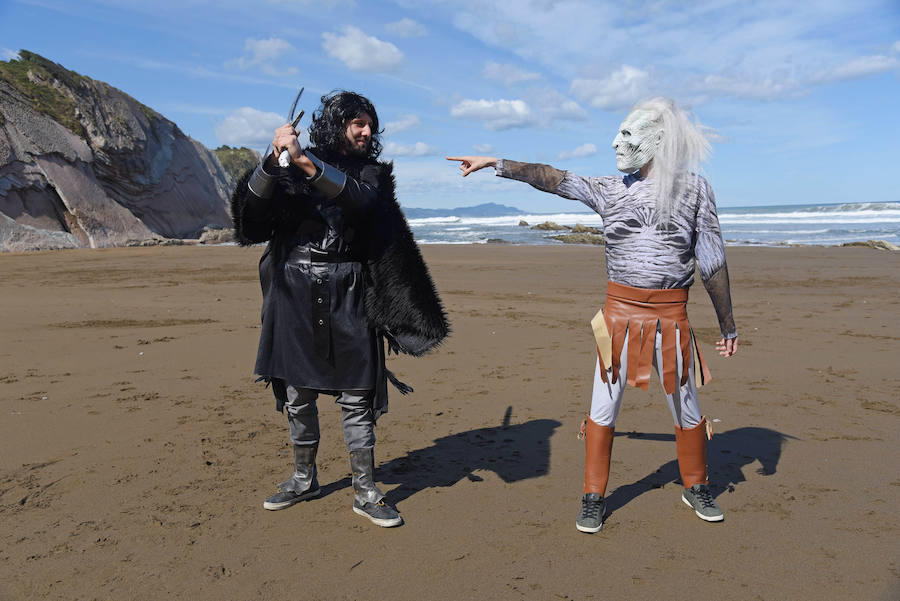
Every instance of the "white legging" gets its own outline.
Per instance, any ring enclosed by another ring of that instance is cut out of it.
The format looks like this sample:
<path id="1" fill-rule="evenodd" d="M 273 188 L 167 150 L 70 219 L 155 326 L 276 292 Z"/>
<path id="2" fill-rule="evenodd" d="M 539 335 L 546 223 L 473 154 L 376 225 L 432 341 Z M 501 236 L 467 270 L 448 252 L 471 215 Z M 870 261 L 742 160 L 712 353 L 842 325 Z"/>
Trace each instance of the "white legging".
<path id="1" fill-rule="evenodd" d="M 615 384 L 612 383 L 612 371 L 607 369 L 607 383 L 602 380 L 599 359 L 596 364 L 590 415 L 591 420 L 602 426 L 614 427 L 621 405 L 627 382 L 627 358 L 628 336 L 626 335 L 621 353 L 618 378 Z M 667 394 L 666 398 L 676 426 L 684 428 L 691 428 L 699 424 L 702 418 L 698 401 L 694 377 L 693 348 L 691 348 L 691 360 L 689 361 L 687 382 L 672 394 Z M 661 332 L 657 330 L 655 340 L 655 352 L 652 364 L 660 378 L 662 385 L 662 374 L 658 366 L 662 364 Z M 677 376 L 680 382 L 683 367 L 681 352 L 677 354 Z M 676 349 L 680 347 L 680 339 L 681 332 L 676 329 Z"/>

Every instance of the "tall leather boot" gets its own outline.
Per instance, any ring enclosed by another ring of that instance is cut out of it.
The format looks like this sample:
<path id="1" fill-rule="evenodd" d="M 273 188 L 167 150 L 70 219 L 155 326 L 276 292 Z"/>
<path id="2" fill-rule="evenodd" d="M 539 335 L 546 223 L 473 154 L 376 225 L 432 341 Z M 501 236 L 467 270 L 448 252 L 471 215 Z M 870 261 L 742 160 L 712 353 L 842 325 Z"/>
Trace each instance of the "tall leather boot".
<path id="1" fill-rule="evenodd" d="M 716 522 L 724 520 L 724 514 L 715 502 L 713 497 L 708 488 L 707 453 L 707 437 L 706 418 L 704 417 L 698 425 L 692 428 L 675 427 L 676 443 L 679 469 L 683 485 L 682 499 L 686 504 L 694 509 L 697 516 L 706 521 Z"/>
<path id="2" fill-rule="evenodd" d="M 385 496 L 380 490 L 375 483 L 374 450 L 372 446 L 363 448 L 350 450 L 350 462 L 354 495 L 353 512 L 368 518 L 377 525 L 384 527 L 391 527 L 401 525 L 403 521 L 396 509 L 391 506 L 384 501 Z"/>
<path id="3" fill-rule="evenodd" d="M 605 502 L 604 497 L 609 477 L 611 452 L 614 434 L 614 427 L 597 425 L 589 416 L 585 421 L 585 471 L 582 504 L 581 509 L 576 520 L 576 527 L 579 531 L 591 533 L 601 530 L 605 514 Z"/>
<path id="4" fill-rule="evenodd" d="M 679 469 L 684 488 L 690 488 L 697 484 L 708 485 L 706 446 L 707 439 L 706 428 L 706 418 L 704 417 L 698 425 L 692 428 L 683 428 L 675 426 L 676 445 Z"/>
<path id="5" fill-rule="evenodd" d="M 280 510 L 291 506 L 301 501 L 319 496 L 321 491 L 317 478 L 317 470 L 315 462 L 318 444 L 312 445 L 293 445 L 294 463 L 294 472 L 291 478 L 279 485 L 280 492 L 267 499 L 262 506 L 268 510 Z"/>
<path id="6" fill-rule="evenodd" d="M 613 445 L 614 427 L 597 425 L 589 417 L 586 421 L 585 436 L 585 450 L 586 456 L 583 493 L 598 493 L 601 497 L 605 495 L 610 472 L 611 450 Z"/>

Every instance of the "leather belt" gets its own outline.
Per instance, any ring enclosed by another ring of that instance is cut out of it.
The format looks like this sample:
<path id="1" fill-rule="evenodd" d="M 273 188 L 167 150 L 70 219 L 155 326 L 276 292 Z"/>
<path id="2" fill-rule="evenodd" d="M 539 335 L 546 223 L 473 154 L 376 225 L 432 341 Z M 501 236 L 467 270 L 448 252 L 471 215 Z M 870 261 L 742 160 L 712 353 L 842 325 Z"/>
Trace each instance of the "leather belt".
<path id="1" fill-rule="evenodd" d="M 287 262 L 292 264 L 331 263 L 360 262 L 359 258 L 350 253 L 331 252 L 313 248 L 306 246 L 296 246 L 288 255 Z"/>

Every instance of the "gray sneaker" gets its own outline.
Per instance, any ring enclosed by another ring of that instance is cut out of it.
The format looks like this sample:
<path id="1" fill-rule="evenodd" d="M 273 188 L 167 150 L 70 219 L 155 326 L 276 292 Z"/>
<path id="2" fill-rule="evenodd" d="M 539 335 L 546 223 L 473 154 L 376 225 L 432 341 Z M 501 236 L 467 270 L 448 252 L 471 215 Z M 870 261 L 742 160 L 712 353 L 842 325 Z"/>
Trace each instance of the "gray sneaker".
<path id="1" fill-rule="evenodd" d="M 394 527 L 402 524 L 403 520 L 398 511 L 383 500 L 376 502 L 364 502 L 354 499 L 353 510 L 354 512 L 367 518 L 375 524 L 382 527 Z"/>
<path id="2" fill-rule="evenodd" d="M 580 532 L 593 533 L 600 531 L 603 525 L 603 520 L 605 516 L 605 502 L 601 494 L 595 493 L 586 493 L 582 498 L 582 502 L 581 509 L 576 520 L 576 527 Z"/>
<path id="3" fill-rule="evenodd" d="M 292 491 L 285 491 L 279 492 L 267 499 L 263 504 L 263 508 L 271 511 L 284 509 L 305 500 L 317 497 L 322 493 L 320 487 L 316 483 L 315 488 L 299 493 Z"/>
<path id="4" fill-rule="evenodd" d="M 684 503 L 693 508 L 697 516 L 706 521 L 712 522 L 716 522 L 724 520 L 724 515 L 722 511 L 715 502 L 707 486 L 702 484 L 697 484 L 688 489 L 683 489 L 682 499 Z"/>

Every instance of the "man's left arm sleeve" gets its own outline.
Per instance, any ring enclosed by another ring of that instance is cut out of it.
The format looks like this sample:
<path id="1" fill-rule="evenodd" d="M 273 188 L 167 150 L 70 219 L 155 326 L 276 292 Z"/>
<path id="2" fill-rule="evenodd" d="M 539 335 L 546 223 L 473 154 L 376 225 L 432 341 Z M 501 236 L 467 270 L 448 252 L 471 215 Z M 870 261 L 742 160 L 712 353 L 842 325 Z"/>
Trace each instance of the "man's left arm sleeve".
<path id="1" fill-rule="evenodd" d="M 363 168 L 363 176 L 359 181 L 347 175 L 335 167 L 321 160 L 312 153 L 307 151 L 306 156 L 315 164 L 316 172 L 308 182 L 330 201 L 338 205 L 349 215 L 360 216 L 365 215 L 377 200 L 378 194 L 377 186 L 374 178 L 364 177 L 368 167 Z"/>
<path id="2" fill-rule="evenodd" d="M 700 196 L 697 218 L 697 234 L 695 253 L 698 268 L 704 285 L 715 308 L 722 336 L 727 339 L 738 337 L 733 315 L 729 276 L 726 261 L 724 243 L 721 234 L 713 191 L 705 180 L 701 180 L 699 192 Z"/>

